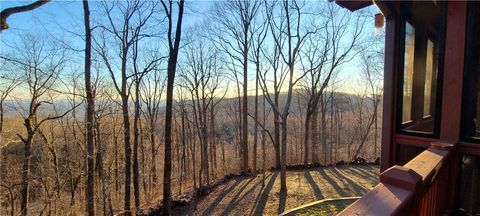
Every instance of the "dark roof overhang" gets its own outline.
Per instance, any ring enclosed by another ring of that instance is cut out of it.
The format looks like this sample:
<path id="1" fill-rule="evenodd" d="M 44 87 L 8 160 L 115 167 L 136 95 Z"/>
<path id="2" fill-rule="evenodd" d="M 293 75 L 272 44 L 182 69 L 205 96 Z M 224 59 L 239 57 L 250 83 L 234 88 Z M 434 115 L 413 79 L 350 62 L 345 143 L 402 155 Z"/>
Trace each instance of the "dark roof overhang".
<path id="1" fill-rule="evenodd" d="M 373 4 L 373 1 L 371 0 L 335 0 L 335 3 L 343 8 L 345 8 L 353 12 L 354 11 L 367 7 Z"/>
<path id="2" fill-rule="evenodd" d="M 345 8 L 352 12 L 369 6 L 373 4 L 375 4 L 385 16 L 389 16 L 392 10 L 393 4 L 392 6 L 393 1 L 377 0 L 331 0 L 329 1 L 334 1 L 335 3 L 343 8 Z"/>

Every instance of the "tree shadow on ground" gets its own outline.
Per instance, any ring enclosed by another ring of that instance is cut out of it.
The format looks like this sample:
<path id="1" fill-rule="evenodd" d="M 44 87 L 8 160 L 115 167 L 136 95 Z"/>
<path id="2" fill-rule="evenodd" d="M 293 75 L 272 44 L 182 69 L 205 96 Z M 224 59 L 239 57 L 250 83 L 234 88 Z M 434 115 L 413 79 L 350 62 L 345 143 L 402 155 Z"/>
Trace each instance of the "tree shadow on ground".
<path id="1" fill-rule="evenodd" d="M 279 193 L 279 198 L 280 196 L 279 202 L 279 206 L 277 212 L 279 214 L 280 214 L 285 211 L 286 205 L 286 199 L 287 194 L 285 194 Z"/>
<path id="2" fill-rule="evenodd" d="M 251 193 L 259 186 L 261 185 L 262 181 L 259 181 L 256 183 L 247 191 L 240 197 L 237 196 L 233 198 L 223 213 L 223 215 L 228 215 L 236 208 L 238 203 L 239 203 L 246 197 Z M 256 179 L 256 177 L 252 177 L 251 181 L 252 180 Z M 239 191 L 238 195 L 242 194 Z M 250 180 L 249 184 L 251 182 Z M 253 207 L 252 208 L 253 210 Z"/>
<path id="3" fill-rule="evenodd" d="M 233 197 L 233 198 L 223 212 L 222 215 L 228 215 L 235 207 L 236 202 L 237 204 L 237 199 L 238 199 L 240 195 L 245 189 L 255 178 L 251 177 L 250 177 L 248 181 L 246 181 L 240 189 Z"/>
<path id="4" fill-rule="evenodd" d="M 338 168 L 332 168 L 334 169 L 330 169 L 330 172 L 338 179 L 343 182 L 345 186 L 349 187 L 355 194 L 356 195 L 362 195 L 367 192 L 367 189 L 355 182 L 347 175 L 342 172 L 339 171 Z"/>
<path id="5" fill-rule="evenodd" d="M 244 181 L 244 179 L 236 179 L 234 183 L 227 189 L 221 192 L 217 197 L 210 205 L 201 215 L 205 215 L 204 216 L 208 215 L 212 215 L 212 214 L 214 210 L 227 194 L 228 194 L 236 187 L 240 184 L 240 182 Z M 245 186 L 247 185 L 246 183 Z"/>
<path id="6" fill-rule="evenodd" d="M 308 171 L 304 171 L 304 176 L 305 178 L 308 182 L 313 191 L 314 191 L 315 197 L 317 200 L 324 199 L 324 197 L 320 189 L 317 184 L 314 180 L 310 173 L 309 169 Z"/>
<path id="7" fill-rule="evenodd" d="M 268 182 L 262 190 L 260 191 L 258 196 L 257 197 L 256 202 L 257 204 L 253 213 L 253 215 L 263 215 L 263 212 L 265 209 L 267 201 L 268 201 L 269 195 L 276 179 L 278 175 L 278 172 L 274 172 L 271 176 Z M 252 215 L 252 212 L 249 214 Z"/>
<path id="8" fill-rule="evenodd" d="M 374 183 L 379 181 L 379 176 L 377 176 L 373 174 L 369 173 L 372 171 L 368 171 L 364 169 L 348 169 L 348 171 L 355 175 L 360 177 L 364 179 L 369 181 L 370 182 Z"/>
<path id="9" fill-rule="evenodd" d="M 379 167 L 377 166 L 366 165 L 364 166 L 360 166 L 355 170 L 360 170 L 365 173 L 369 175 L 375 177 L 373 178 L 378 178 L 378 174 L 377 176 L 375 173 L 379 174 L 380 172 Z"/>
<path id="10" fill-rule="evenodd" d="M 336 191 L 340 196 L 341 197 L 345 197 L 349 196 L 349 193 L 348 193 L 342 188 L 338 185 L 337 181 L 333 180 L 325 171 L 327 168 L 325 169 L 319 169 L 315 170 L 320 174 L 320 176 L 328 182 Z"/>
<path id="11" fill-rule="evenodd" d="M 269 185 L 267 184 L 264 185 L 266 186 L 262 186 L 262 187 L 259 191 L 255 199 L 255 200 L 254 204 L 250 210 L 249 215 L 256 214 L 256 215 L 260 215 L 264 212 L 256 212 L 256 210 L 258 206 L 259 201 L 264 192 L 266 192 L 266 187 L 264 187 Z M 272 176 L 272 173 L 269 174 L 265 176 L 265 180 Z M 268 199 L 268 195 L 270 191 L 271 187 L 268 190 L 267 197 L 265 199 Z M 268 183 L 272 182 L 272 178 L 270 178 L 270 181 Z M 262 181 L 261 179 L 259 183 L 262 183 Z M 267 200 L 263 200 L 265 201 Z"/>

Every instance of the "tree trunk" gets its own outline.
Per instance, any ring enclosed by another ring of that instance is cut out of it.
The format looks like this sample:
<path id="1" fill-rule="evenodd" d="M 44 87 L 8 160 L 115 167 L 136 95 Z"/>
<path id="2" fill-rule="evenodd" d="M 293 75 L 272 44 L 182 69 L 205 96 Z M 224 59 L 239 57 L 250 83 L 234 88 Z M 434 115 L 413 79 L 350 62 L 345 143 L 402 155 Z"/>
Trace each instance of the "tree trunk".
<path id="1" fill-rule="evenodd" d="M 181 31 L 183 12 L 184 1 L 180 0 L 179 3 L 177 24 L 175 34 L 174 45 L 171 40 L 171 34 L 172 30 L 171 28 L 173 21 L 171 15 L 170 15 L 168 36 L 169 40 L 169 48 L 170 46 L 169 54 L 167 72 L 167 85 L 166 102 L 165 135 L 164 169 L 163 206 L 163 212 L 162 214 L 167 216 L 171 214 L 170 211 L 171 187 L 171 175 L 172 163 L 171 152 L 172 138 L 173 98 L 173 94 L 174 82 L 176 70 L 177 63 L 178 53 L 180 47 Z M 174 11 L 170 11 L 171 14 Z"/>
<path id="2" fill-rule="evenodd" d="M 145 152 L 146 152 L 144 136 L 144 132 L 141 125 L 141 121 L 140 124 L 140 142 L 139 146 L 141 151 L 141 156 L 140 154 L 141 160 L 141 174 L 142 178 L 143 196 L 146 197 L 147 197 L 148 187 L 147 182 L 148 178 L 145 177 L 149 176 L 146 174 L 146 159 Z"/>
<path id="3" fill-rule="evenodd" d="M 197 189 L 196 170 L 196 159 L 195 155 L 196 149 L 195 151 L 196 145 L 195 136 L 192 130 L 191 126 L 187 120 L 187 128 L 189 136 L 189 144 L 190 152 L 192 160 L 192 171 L 193 187 L 195 194 Z M 187 117 L 187 113 L 185 111 L 185 118 Z"/>
<path id="4" fill-rule="evenodd" d="M 157 175 L 156 158 L 156 151 L 155 132 L 155 125 L 154 120 L 152 117 L 150 120 L 150 131 L 151 157 L 151 180 L 152 184 L 150 184 L 150 188 L 156 188 L 158 181 Z"/>
<path id="5" fill-rule="evenodd" d="M 326 124 L 326 98 L 325 94 L 322 93 L 321 98 L 321 122 L 322 120 L 321 127 L 321 131 L 323 147 L 324 155 L 324 165 L 327 165 L 327 143 Z"/>
<path id="6" fill-rule="evenodd" d="M 201 114 L 203 121 L 201 121 L 202 140 L 203 140 L 202 144 L 203 162 L 203 168 L 204 174 L 206 177 L 206 184 L 207 186 L 210 182 L 209 164 L 208 155 L 208 144 L 209 144 L 208 140 L 207 119 L 207 114 L 208 110 L 206 103 L 205 98 L 202 98 L 203 103 L 200 115 Z"/>
<path id="7" fill-rule="evenodd" d="M 258 76 L 259 78 L 259 73 L 258 64 L 257 66 L 257 71 L 255 80 L 256 80 L 255 99 L 254 117 L 255 121 L 254 128 L 254 132 L 253 151 L 253 168 L 252 172 L 254 176 L 256 175 L 257 171 L 257 153 L 258 133 L 258 123 L 257 125 L 258 117 L 258 97 L 259 81 Z"/>
<path id="8" fill-rule="evenodd" d="M 119 169 L 118 152 L 118 137 L 115 133 L 113 136 L 114 146 L 114 171 L 115 187 L 115 191 L 118 192 L 119 192 L 120 187 L 119 184 Z M 115 131 L 115 127 L 114 125 L 114 129 Z"/>
<path id="9" fill-rule="evenodd" d="M 222 161 L 223 175 L 226 175 L 226 171 L 225 166 L 226 165 L 225 158 L 225 142 L 222 141 L 221 143 L 222 153 Z"/>
<path id="10" fill-rule="evenodd" d="M 175 135 L 175 145 L 176 143 L 175 150 L 177 159 L 176 161 L 177 169 L 178 167 L 177 174 L 177 178 L 179 178 L 179 188 L 178 195 L 181 195 L 182 187 L 182 169 L 181 162 L 182 160 L 180 156 L 180 145 L 182 145 L 184 143 L 180 140 L 182 139 L 181 136 L 179 136 L 181 133 L 181 125 L 179 126 L 177 121 L 175 120 L 175 124 L 174 128 L 176 132 Z M 173 118 L 176 119 L 175 117 Z"/>
<path id="11" fill-rule="evenodd" d="M 313 108 L 313 112 L 311 120 L 311 133 L 312 157 L 312 163 L 315 164 L 319 163 L 318 156 L 318 114 L 318 110 L 317 108 Z"/>
<path id="12" fill-rule="evenodd" d="M 163 206 L 163 215 L 168 216 L 170 215 L 171 181 L 172 158 L 171 154 L 172 148 L 172 125 L 173 91 L 175 74 L 176 64 L 176 60 L 170 60 L 172 57 L 172 51 L 170 51 L 170 57 L 168 67 L 167 89 L 166 104 L 165 132 L 165 140 L 164 165 L 164 169 Z"/>
<path id="13" fill-rule="evenodd" d="M 33 137 L 33 131 L 31 127 L 30 126 L 30 119 L 26 119 L 25 121 L 25 125 L 27 130 L 28 135 L 27 133 L 28 138 L 23 142 L 25 146 L 24 147 L 24 156 L 23 163 L 22 178 L 21 199 L 21 215 L 24 216 L 28 216 L 29 184 L 30 167 L 31 149 L 31 144 Z"/>
<path id="14" fill-rule="evenodd" d="M 86 204 L 85 208 L 87 215 L 91 216 L 95 215 L 94 190 L 95 186 L 94 173 L 94 142 L 93 138 L 94 136 L 93 131 L 94 105 L 94 101 L 91 83 L 91 40 L 90 15 L 88 0 L 84 0 L 83 3 L 85 33 L 85 85 L 87 105 L 86 120 L 86 135 L 87 155 L 86 159 L 87 161 L 86 174 L 87 172 L 86 186 Z"/>
<path id="15" fill-rule="evenodd" d="M 125 93 L 122 97 L 122 112 L 123 118 L 124 136 L 125 168 L 124 199 L 124 210 L 126 215 L 131 215 L 130 205 L 131 173 L 131 157 L 130 134 L 130 126 L 129 119 L 128 102 L 128 98 Z M 126 74 L 122 77 L 124 77 L 126 83 Z M 125 92 L 126 90 L 126 86 L 124 86 Z"/>
<path id="16" fill-rule="evenodd" d="M 364 132 L 361 136 L 360 143 L 359 147 L 356 149 L 354 155 L 352 159 L 355 160 L 355 158 L 357 158 L 360 153 L 360 151 L 364 146 L 364 145 L 366 142 L 372 126 L 374 123 L 374 116 L 372 116 L 369 120 L 367 127 Z"/>
<path id="17" fill-rule="evenodd" d="M 211 156 L 211 160 L 210 160 L 212 165 L 211 169 L 212 171 L 212 175 L 215 179 L 216 175 L 215 175 L 217 167 L 216 152 L 216 139 L 215 120 L 215 107 L 213 103 L 213 99 L 212 99 L 210 107 L 210 136 L 211 144 L 210 148 Z"/>
<path id="18" fill-rule="evenodd" d="M 311 128 L 310 130 L 311 116 L 309 110 L 311 109 L 310 106 L 311 105 L 308 105 L 305 119 L 305 126 L 304 145 L 304 153 L 303 157 L 304 161 L 303 162 L 305 166 L 308 164 L 309 145 L 310 138 L 310 134 Z M 312 152 L 314 152 L 313 145 L 313 137 L 312 140 Z M 312 153 L 312 161 L 314 164 L 313 155 L 316 153 Z"/>
<path id="19" fill-rule="evenodd" d="M 247 174 L 248 172 L 249 164 L 248 137 L 248 121 L 247 117 L 248 107 L 248 91 L 247 87 L 248 77 L 248 54 L 247 33 L 245 33 L 245 40 L 243 46 L 243 94 L 242 127 L 242 163 L 242 174 Z"/>
<path id="20" fill-rule="evenodd" d="M 265 181 L 266 163 L 266 154 L 265 149 L 266 135 L 266 131 L 264 128 L 262 131 L 262 173 L 263 171 L 262 180 L 262 188 L 265 187 Z M 266 100 L 264 95 L 263 98 L 263 124 L 265 128 L 266 118 L 266 114 L 265 110 L 266 106 Z"/>
<path id="21" fill-rule="evenodd" d="M 4 118 L 4 114 L 3 101 L 0 101 L 0 133 L 3 132 L 3 126 Z"/>
<path id="22" fill-rule="evenodd" d="M 377 155 L 377 151 L 378 133 L 378 110 L 379 98 L 375 95 L 377 94 L 373 94 L 374 104 L 374 114 L 373 112 L 374 118 L 374 154 L 373 161 L 376 161 Z"/>
<path id="23" fill-rule="evenodd" d="M 139 173 L 138 150 L 139 144 L 139 138 L 140 134 L 139 132 L 140 110 L 140 80 L 135 80 L 135 91 L 134 114 L 134 123 L 133 127 L 134 131 L 133 156 L 133 182 L 134 196 L 135 208 L 137 212 L 139 209 L 140 202 Z"/>
<path id="24" fill-rule="evenodd" d="M 274 142 L 273 144 L 275 152 L 275 166 L 278 170 L 280 167 L 280 156 L 281 152 L 280 145 L 280 124 L 281 118 L 280 120 L 280 115 L 275 112 L 274 115 Z M 278 97 L 279 97 L 276 92 L 275 99 L 275 106 L 277 107 L 279 106 Z"/>
<path id="25" fill-rule="evenodd" d="M 238 98 L 237 103 L 238 101 L 238 122 L 237 126 L 238 134 L 238 145 L 236 149 L 236 155 L 242 157 L 243 155 L 242 150 L 243 152 L 242 141 L 242 137 L 243 129 L 242 131 L 243 126 L 242 122 L 242 105 L 241 94 L 240 81 L 237 76 L 235 72 L 234 74 L 236 79 L 237 92 Z M 241 163 L 241 168 L 243 165 L 243 163 Z M 239 152 L 240 154 L 237 153 Z"/>
<path id="26" fill-rule="evenodd" d="M 180 185 L 179 194 L 181 194 L 182 188 L 182 183 L 184 179 L 184 174 L 186 173 L 185 168 L 185 156 L 186 140 L 185 121 L 185 115 L 183 105 L 182 103 L 181 123 L 182 149 L 182 158 L 180 166 L 181 167 L 180 178 Z"/>
<path id="27" fill-rule="evenodd" d="M 336 131 L 336 141 L 334 155 L 334 160 L 337 161 L 338 147 L 341 143 L 340 144 L 341 139 L 340 135 L 341 129 L 341 120 L 342 122 L 341 114 L 339 109 L 339 105 L 340 101 L 337 101 L 336 105 L 335 106 Z"/>
<path id="28" fill-rule="evenodd" d="M 283 195 L 287 195 L 286 173 L 286 158 L 287 158 L 286 154 L 287 142 L 287 114 L 283 114 L 282 117 L 281 127 L 282 131 L 281 136 L 281 169 L 280 176 L 281 184 L 280 193 Z"/>
<path id="29" fill-rule="evenodd" d="M 96 119 L 95 128 L 96 126 L 96 132 L 95 137 L 96 137 L 95 141 L 98 145 L 96 156 L 96 164 L 98 176 L 101 182 L 101 187 L 102 195 L 101 193 L 102 205 L 103 214 L 104 216 L 108 215 L 107 212 L 107 192 L 105 173 L 103 165 L 103 156 L 105 149 L 100 146 L 99 146 L 101 142 L 101 133 L 100 128 L 99 121 L 100 120 Z"/>
<path id="30" fill-rule="evenodd" d="M 201 121 L 201 114 L 200 116 L 201 111 L 196 111 L 200 109 L 200 108 L 198 100 L 194 98 L 194 94 L 192 92 L 193 114 L 195 129 L 195 131 L 198 136 L 198 138 L 200 146 L 200 169 L 198 175 L 199 182 L 199 186 L 202 187 L 203 185 L 203 179 L 204 165 L 203 144 L 203 139 L 202 134 L 201 123 L 198 122 Z M 194 144 L 196 143 L 195 134 L 191 135 L 193 136 Z M 194 151 L 196 152 L 196 150 L 194 147 Z"/>
<path id="31" fill-rule="evenodd" d="M 11 187 L 2 186 L 5 187 L 8 191 L 9 197 L 10 211 L 10 215 L 13 216 L 15 215 L 15 201 L 13 192 Z"/>
<path id="32" fill-rule="evenodd" d="M 335 165 L 336 162 L 333 159 L 334 139 L 334 105 L 333 107 L 334 100 L 333 89 L 332 92 L 330 94 L 330 163 L 334 165 Z"/>

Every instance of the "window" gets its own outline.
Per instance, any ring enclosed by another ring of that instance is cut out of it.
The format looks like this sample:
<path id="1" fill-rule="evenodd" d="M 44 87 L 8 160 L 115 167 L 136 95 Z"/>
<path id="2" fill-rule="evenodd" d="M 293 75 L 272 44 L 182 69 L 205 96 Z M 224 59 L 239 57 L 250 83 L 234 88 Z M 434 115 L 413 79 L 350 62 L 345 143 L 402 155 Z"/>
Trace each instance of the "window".
<path id="1" fill-rule="evenodd" d="M 414 57 L 415 51 L 414 53 L 415 43 L 415 30 L 410 23 L 407 22 L 405 28 L 405 41 L 404 72 L 403 105 L 403 115 L 402 122 L 406 122 L 411 121 L 411 112 L 413 80 L 413 73 Z"/>
<path id="2" fill-rule="evenodd" d="M 413 2 L 402 2 L 402 35 L 399 58 L 401 63 L 400 66 L 399 90 L 398 101 L 399 107 L 397 128 L 399 132 L 420 134 L 427 136 L 437 136 L 439 131 L 439 121 L 440 103 L 437 99 L 441 93 L 439 88 L 441 81 L 441 64 L 443 60 L 443 51 L 445 16 L 446 7 L 444 2 L 415 1 Z"/>
<path id="3" fill-rule="evenodd" d="M 458 195 L 458 206 L 457 210 L 460 212 L 457 214 L 468 215 L 480 215 L 480 200 L 478 196 L 477 196 L 480 192 L 480 157 L 471 155 L 464 155 L 461 159 L 460 182 L 459 186 L 460 188 Z"/>
<path id="4" fill-rule="evenodd" d="M 480 2 L 468 2 L 467 21 L 467 26 L 465 51 L 464 76 L 464 84 L 462 106 L 462 125 L 461 134 L 463 139 L 474 142 L 480 142 L 480 61 L 480 15 Z"/>
<path id="5" fill-rule="evenodd" d="M 432 80 L 436 80 L 436 77 L 433 77 L 433 75 L 437 74 L 436 70 L 434 74 L 434 62 L 433 64 L 434 56 L 434 42 L 429 39 L 427 43 L 427 49 L 425 79 L 424 96 L 423 117 L 426 118 L 430 117 L 432 115 L 431 104 L 432 100 L 431 96 L 432 92 Z"/>

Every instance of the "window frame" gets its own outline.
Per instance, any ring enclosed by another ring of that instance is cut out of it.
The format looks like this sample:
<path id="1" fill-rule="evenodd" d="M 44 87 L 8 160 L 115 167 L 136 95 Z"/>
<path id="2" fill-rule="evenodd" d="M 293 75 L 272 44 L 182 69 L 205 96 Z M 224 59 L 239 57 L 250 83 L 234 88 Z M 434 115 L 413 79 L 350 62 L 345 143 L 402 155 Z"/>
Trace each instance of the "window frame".
<path id="1" fill-rule="evenodd" d="M 479 158 L 480 160 L 480 155 L 478 155 L 474 153 L 460 152 L 457 159 L 454 163 L 454 167 L 455 166 L 458 173 L 455 179 L 455 185 L 454 183 L 455 188 L 454 199 L 453 211 L 451 212 L 457 215 L 466 215 L 465 211 L 460 210 L 460 201 L 462 182 L 462 161 L 464 156 L 475 157 Z"/>
<path id="2" fill-rule="evenodd" d="M 460 133 L 460 140 L 466 142 L 476 144 L 480 144 L 480 137 L 478 138 L 468 136 L 467 131 L 468 127 L 467 122 L 467 114 L 464 109 L 467 105 L 468 97 L 470 96 L 468 87 L 467 82 L 471 76 L 475 76 L 476 74 L 468 71 L 468 66 L 467 62 L 469 51 L 469 46 L 471 42 L 475 40 L 475 37 L 469 37 L 469 32 L 473 25 L 472 19 L 474 18 L 471 12 L 472 8 L 472 2 L 468 1 L 467 4 L 466 19 L 465 38 L 465 42 L 464 47 L 465 45 L 464 54 L 463 71 L 462 76 L 463 74 L 462 98 L 461 108 Z M 480 100 L 479 96 L 476 100 Z M 480 91 L 480 86 L 479 89 Z"/>
<path id="3" fill-rule="evenodd" d="M 439 22 L 438 46 L 437 69 L 438 73 L 437 78 L 435 98 L 435 103 L 429 106 L 435 105 L 435 115 L 428 115 L 433 118 L 434 123 L 433 128 L 433 132 L 427 132 L 408 130 L 404 128 L 413 122 L 411 121 L 403 122 L 403 99 L 404 73 L 406 26 L 407 21 L 415 28 L 415 21 L 410 17 L 406 7 L 410 6 L 408 2 L 402 1 L 400 4 L 400 17 L 399 22 L 400 24 L 399 29 L 400 35 L 399 40 L 397 71 L 398 69 L 397 78 L 396 105 L 395 120 L 396 118 L 395 131 L 398 134 L 409 135 L 428 138 L 434 138 L 438 139 L 440 137 L 441 121 L 442 100 L 444 67 L 445 47 L 447 7 L 447 2 L 442 1 L 438 2 L 440 11 L 439 12 L 440 19 Z M 431 39 L 431 34 L 427 38 Z"/>

